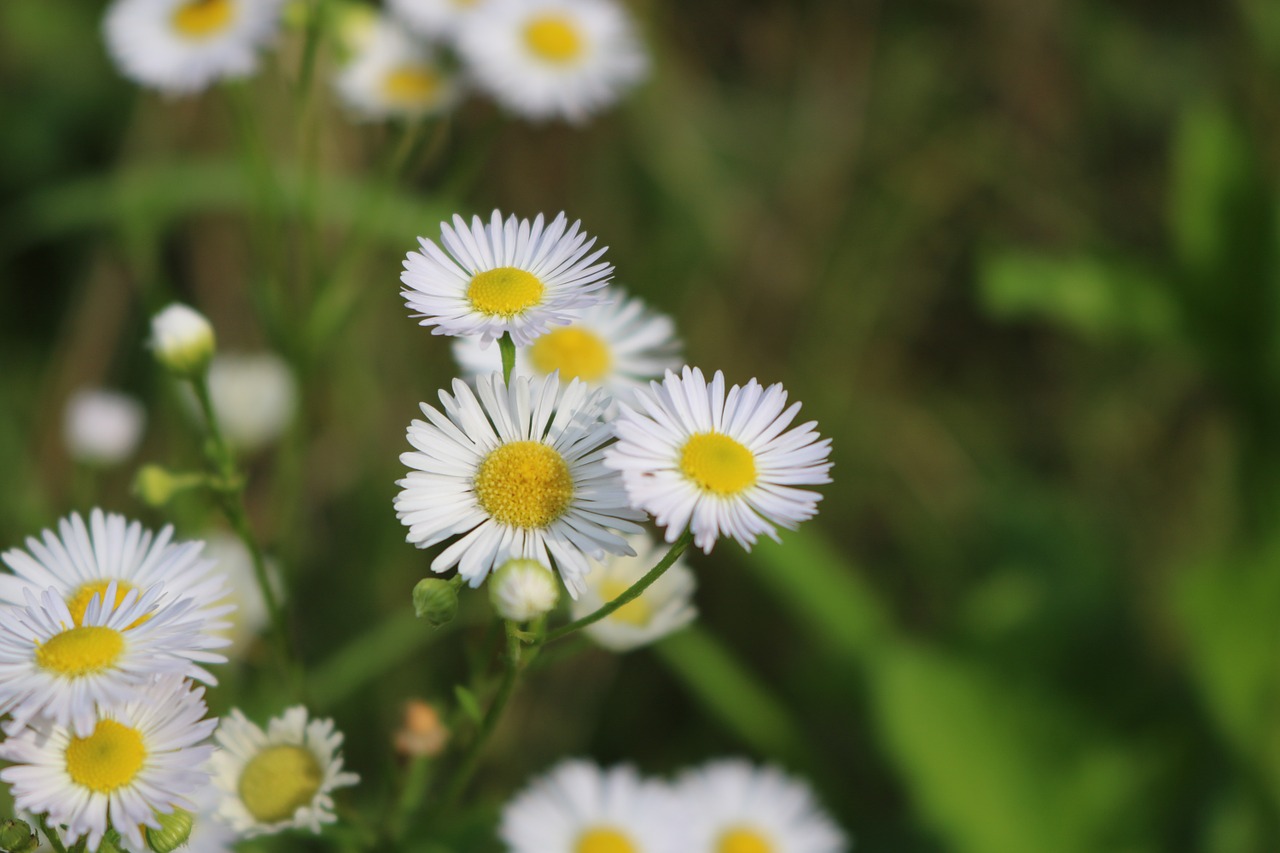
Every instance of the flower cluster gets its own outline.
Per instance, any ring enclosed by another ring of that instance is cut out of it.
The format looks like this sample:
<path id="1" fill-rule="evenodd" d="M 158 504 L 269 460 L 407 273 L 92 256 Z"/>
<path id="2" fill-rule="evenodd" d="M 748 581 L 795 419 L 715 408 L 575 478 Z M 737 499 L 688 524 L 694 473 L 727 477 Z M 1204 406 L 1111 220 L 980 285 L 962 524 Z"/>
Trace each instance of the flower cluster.
<path id="1" fill-rule="evenodd" d="M 835 853 L 850 849 L 847 839 L 820 807 L 807 785 L 773 767 L 756 767 L 743 760 L 724 759 L 682 772 L 673 782 L 645 778 L 629 765 L 604 769 L 580 759 L 563 762 L 529 784 L 504 807 L 499 832 L 510 853 L 552 853 L 556 851 L 608 851 L 612 853 Z"/>

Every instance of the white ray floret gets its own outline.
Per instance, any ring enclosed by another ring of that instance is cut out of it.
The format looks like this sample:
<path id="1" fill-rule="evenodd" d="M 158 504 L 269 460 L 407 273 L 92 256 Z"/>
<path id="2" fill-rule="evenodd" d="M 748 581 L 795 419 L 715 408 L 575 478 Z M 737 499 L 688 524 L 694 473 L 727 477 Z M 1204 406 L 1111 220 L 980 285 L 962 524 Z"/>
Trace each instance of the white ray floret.
<path id="1" fill-rule="evenodd" d="M 516 351 L 515 374 L 539 378 L 558 372 L 563 383 L 578 378 L 594 387 L 602 387 L 620 403 L 633 404 L 637 392 L 672 369 L 678 369 L 682 363 L 682 346 L 670 318 L 648 308 L 640 298 L 628 295 L 621 287 L 612 286 L 602 291 L 604 301 L 582 310 L 570 324 L 552 329 Z M 500 367 L 500 354 L 491 348 L 484 349 L 475 338 L 459 337 L 453 344 L 454 356 L 467 377 L 490 372 Z"/>
<path id="2" fill-rule="evenodd" d="M 176 674 L 216 685 L 216 681 L 200 664 L 225 662 L 225 657 L 209 650 L 227 645 L 227 640 L 201 632 L 205 622 L 194 610 L 194 600 L 188 598 L 162 606 L 158 603 L 163 590 L 160 583 L 117 599 L 115 581 L 110 582 L 102 594 L 94 594 L 78 624 L 55 588 L 47 589 L 38 599 L 28 590 L 26 606 L 5 608 L 0 624 L 0 713 L 13 715 L 5 730 L 18 731 L 37 715 L 48 717 L 61 726 L 70 726 L 76 735 L 88 736 L 96 720 L 97 706 L 126 702 L 157 675 Z M 110 610 L 103 606 L 103 599 L 120 603 Z"/>
<path id="3" fill-rule="evenodd" d="M 294 706 L 269 721 L 265 731 L 247 719 L 238 708 L 222 719 L 216 734 L 217 749 L 211 760 L 215 783 L 221 792 L 218 816 L 246 838 L 295 828 L 320 833 L 322 825 L 336 821 L 332 791 L 359 783 L 359 775 L 343 770 L 343 759 L 339 751 L 343 738 L 331 719 L 310 719 L 304 706 Z"/>
<path id="4" fill-rule="evenodd" d="M 195 601 L 195 614 L 206 620 L 200 631 L 215 633 L 230 627 L 224 618 L 235 606 L 224 601 L 230 592 L 226 575 L 217 568 L 215 561 L 201 558 L 202 542 L 174 542 L 172 525 L 153 533 L 138 522 L 94 508 L 90 513 L 88 525 L 77 512 L 59 520 L 57 532 L 45 529 L 40 539 L 27 537 L 25 550 L 11 549 L 0 555 L 13 574 L 0 572 L 0 603 L 23 604 L 27 590 L 37 595 L 52 587 L 63 600 L 78 625 L 92 596 L 104 593 L 108 584 L 116 582 L 116 599 L 108 604 L 114 608 L 130 592 L 163 583 L 155 603 L 162 608 L 186 598 Z"/>
<path id="5" fill-rule="evenodd" d="M 353 52 L 334 77 L 334 87 L 350 110 L 362 119 L 418 118 L 447 111 L 456 103 L 461 92 L 457 76 L 446 68 L 432 47 L 407 32 L 397 21 L 376 15 L 355 41 Z"/>
<path id="6" fill-rule="evenodd" d="M 143 829 L 160 827 L 156 815 L 197 807 L 193 799 L 209 782 L 208 761 L 212 748 L 201 744 L 213 730 L 217 720 L 206 720 L 202 688 L 193 689 L 179 676 L 166 676 L 141 687 L 131 700 L 99 706 L 87 730 L 80 733 L 46 719 L 38 719 L 0 744 L 0 757 L 13 764 L 0 772 L 0 779 L 11 785 L 16 806 L 33 814 L 46 815 L 50 825 L 67 827 L 62 834 L 67 844 L 86 836 L 89 850 L 96 850 L 109 827 L 121 834 L 133 850 L 146 850 Z"/>
<path id="7" fill-rule="evenodd" d="M 689 853 L 716 853 L 727 850 L 758 851 L 762 853 L 844 853 L 850 849 L 849 842 L 838 827 L 821 809 L 807 784 L 773 767 L 756 767 L 743 760 L 728 759 L 715 761 L 685 772 L 675 784 L 675 797 L 683 812 L 680 820 L 685 841 L 681 849 Z"/>
<path id="8" fill-rule="evenodd" d="M 696 585 L 695 575 L 681 557 L 636 598 L 604 618 L 584 628 L 584 632 L 598 645 L 615 652 L 622 652 L 652 643 L 687 626 L 697 617 L 697 611 L 692 600 Z M 659 547 L 648 532 L 628 537 L 628 542 L 636 552 L 635 556 L 608 556 L 602 561 L 593 561 L 593 567 L 585 579 L 585 592 L 571 604 L 572 618 L 578 619 L 588 615 L 619 596 L 639 580 L 660 561 L 666 550 Z"/>
<path id="9" fill-rule="evenodd" d="M 479 86 L 510 112 L 535 120 L 561 118 L 578 123 L 611 104 L 647 74 L 649 59 L 623 6 L 615 0 L 491 0 L 466 19 L 457 34 L 457 47 L 470 73 Z"/>
<path id="10" fill-rule="evenodd" d="M 172 94 L 196 93 L 219 79 L 249 76 L 256 70 L 260 51 L 277 33 L 283 0 L 115 0 L 107 10 L 103 28 L 109 52 L 124 75 L 140 85 Z"/>
<path id="11" fill-rule="evenodd" d="M 613 273 L 612 265 L 599 261 L 606 248 L 591 251 L 596 240 L 579 231 L 580 221 L 570 225 L 562 212 L 547 226 L 541 213 L 532 222 L 509 216 L 505 221 L 496 209 L 487 227 L 477 215 L 468 224 L 456 214 L 452 224 L 440 223 L 443 249 L 427 238 L 419 238 L 420 250 L 406 254 L 401 294 L 422 325 L 432 327 L 432 334 L 478 336 L 484 348 L 507 332 L 518 347 L 527 345 L 554 325 L 571 323 L 580 311 L 603 300 L 601 291 Z"/>
<path id="12" fill-rule="evenodd" d="M 498 832 L 510 853 L 549 853 L 553 851 L 618 851 L 622 853 L 688 853 L 681 843 L 675 803 L 667 786 L 641 777 L 634 768 L 625 765 L 604 769 L 584 760 L 568 760 L 556 766 L 533 781 L 505 805 Z"/>
<path id="13" fill-rule="evenodd" d="M 814 515 L 821 495 L 795 486 L 828 483 L 830 439 L 819 439 L 813 421 L 788 429 L 801 404 L 786 405 L 787 394 L 780 383 L 764 388 L 755 379 L 726 391 L 723 374 L 718 370 L 708 385 L 699 369 L 685 366 L 680 375 L 668 372 L 662 383 L 652 382 L 649 390 L 639 393 L 636 408 L 624 407 L 614 425 L 619 440 L 605 454 L 605 464 L 622 473 L 632 505 L 649 512 L 666 531 L 666 541 L 674 542 L 687 527 L 692 529 L 695 544 L 709 553 L 718 537 L 729 535 L 749 550 L 761 533 L 777 540 L 776 525 L 791 529 Z"/>
<path id="14" fill-rule="evenodd" d="M 475 391 L 459 379 L 453 382 L 453 395 L 440 391 L 443 412 L 423 403 L 420 407 L 427 421 L 412 421 L 407 437 L 415 449 L 400 456 L 410 470 L 394 503 L 399 518 L 409 529 L 407 540 L 421 549 L 460 536 L 432 562 L 432 570 L 443 573 L 454 566 L 474 587 L 496 566 L 513 556 L 555 565 L 572 596 L 579 594 L 590 556 L 633 553 L 620 533 L 639 532 L 643 514 L 629 508 L 619 475 L 603 466 L 601 448 L 611 437 L 610 427 L 600 419 L 608 398 L 575 380 L 562 388 L 556 375 L 539 381 L 515 376 L 508 388 L 499 373 L 478 377 Z"/>

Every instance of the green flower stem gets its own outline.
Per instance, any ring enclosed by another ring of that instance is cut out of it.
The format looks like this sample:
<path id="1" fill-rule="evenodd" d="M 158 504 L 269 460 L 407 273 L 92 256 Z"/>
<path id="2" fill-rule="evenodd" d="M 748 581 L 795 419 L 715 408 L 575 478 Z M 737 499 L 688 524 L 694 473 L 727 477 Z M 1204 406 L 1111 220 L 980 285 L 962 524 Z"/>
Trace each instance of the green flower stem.
<path id="1" fill-rule="evenodd" d="M 445 813 L 454 806 L 477 769 L 484 747 L 496 726 L 513 692 L 521 667 L 521 643 L 517 635 L 518 627 L 516 623 L 508 621 L 505 625 L 506 631 L 506 650 L 503 676 L 497 693 L 484 716 L 480 728 L 462 760 L 440 802 L 439 809 Z"/>
<path id="2" fill-rule="evenodd" d="M 43 836 L 54 849 L 56 853 L 68 853 L 67 849 L 63 844 L 56 832 L 50 829 L 47 820 L 47 815 L 40 815 L 38 818 L 39 827 Z M 83 850 L 83 842 L 75 844 L 75 849 L 79 850 Z"/>
<path id="3" fill-rule="evenodd" d="M 516 347 L 508 331 L 498 340 L 501 355 L 503 376 L 505 384 L 509 385 L 512 372 L 514 368 L 516 353 Z"/>
<path id="4" fill-rule="evenodd" d="M 621 594 L 595 611 L 581 618 L 548 633 L 543 642 L 550 643 L 569 635 L 578 630 L 605 618 L 638 597 L 670 568 L 693 540 L 693 532 L 687 528 L 674 543 L 665 556 L 647 573 L 643 577 Z"/>
<path id="5" fill-rule="evenodd" d="M 415 809 L 425 795 L 430 779 L 430 771 L 432 763 L 426 756 L 413 756 L 405 771 L 403 784 L 388 823 L 388 835 L 392 841 L 398 842 L 403 836 Z"/>

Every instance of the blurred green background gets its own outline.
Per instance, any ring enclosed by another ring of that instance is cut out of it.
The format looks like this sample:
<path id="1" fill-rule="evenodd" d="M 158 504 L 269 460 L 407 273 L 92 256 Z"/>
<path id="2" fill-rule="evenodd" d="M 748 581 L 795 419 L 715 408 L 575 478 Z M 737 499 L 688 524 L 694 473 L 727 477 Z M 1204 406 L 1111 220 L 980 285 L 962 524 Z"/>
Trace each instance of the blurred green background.
<path id="1" fill-rule="evenodd" d="M 288 573 L 297 641 L 310 668 L 313 703 L 348 733 L 348 762 L 366 777 L 355 803 L 377 804 L 397 773 L 387 742 L 409 695 L 450 703 L 471 627 L 433 636 L 411 618 L 408 593 L 429 562 L 406 543 L 391 506 L 408 419 L 453 375 L 446 343 L 407 321 L 397 282 L 402 256 L 451 212 L 567 213 L 608 246 L 620 282 L 678 319 L 692 364 L 785 385 L 834 444 L 835 475 L 815 522 L 748 555 L 730 542 L 695 560 L 702 617 L 692 631 L 623 658 L 596 652 L 545 667 L 523 685 L 476 782 L 477 817 L 422 829 L 424 849 L 484 849 L 495 809 L 532 774 L 567 754 L 634 763 L 661 774 L 725 753 L 777 761 L 810 780 L 861 850 L 1017 853 L 1280 851 L 1280 23 L 1274 0 L 954 0 L 635 5 L 655 58 L 653 78 L 619 108 L 583 128 L 526 125 L 477 100 L 428 128 L 408 174 L 377 178 L 403 130 L 350 124 L 323 90 L 311 113 L 300 117 L 288 95 L 298 58 L 296 33 L 260 78 L 239 89 L 265 140 L 256 168 L 242 166 L 235 113 L 224 92 L 176 102 L 140 93 L 109 66 L 97 31 L 102 4 L 8 0 L 0 5 L 0 546 L 13 547 L 69 510 L 99 505 L 197 536 L 214 514 L 194 497 L 159 515 L 129 495 L 130 469 L 92 477 L 67 460 L 58 429 L 65 396 L 81 384 L 120 387 L 147 399 L 151 420 L 139 462 L 196 466 L 199 446 L 143 344 L 148 314 L 177 297 L 208 313 L 225 348 L 281 350 L 303 377 L 303 413 L 282 449 L 250 459 L 253 522 Z M 229 675 L 219 695 L 270 711 L 280 704 L 263 667 Z"/>

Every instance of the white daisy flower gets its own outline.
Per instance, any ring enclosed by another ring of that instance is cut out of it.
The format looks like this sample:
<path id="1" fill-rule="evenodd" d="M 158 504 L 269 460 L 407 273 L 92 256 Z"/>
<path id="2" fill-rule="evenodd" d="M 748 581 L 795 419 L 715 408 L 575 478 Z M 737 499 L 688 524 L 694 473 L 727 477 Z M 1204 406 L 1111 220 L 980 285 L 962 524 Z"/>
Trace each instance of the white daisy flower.
<path id="1" fill-rule="evenodd" d="M 605 770 L 585 760 L 570 760 L 561 763 L 531 783 L 506 804 L 501 815 L 499 834 L 511 853 L 683 853 L 671 790 L 661 783 L 642 778 L 633 767 L 622 765 Z"/>
<path id="2" fill-rule="evenodd" d="M 653 642 L 679 630 L 693 621 L 698 613 L 692 599 L 696 584 L 695 575 L 681 558 L 671 565 L 664 574 L 637 597 L 606 617 L 584 628 L 584 632 L 599 645 L 614 652 L 624 652 Z M 655 566 L 665 553 L 647 532 L 628 537 L 628 542 L 636 552 L 635 557 L 613 556 L 599 562 L 593 560 L 593 568 L 585 579 L 585 592 L 571 604 L 572 618 L 576 620 L 588 615 L 625 592 Z"/>
<path id="3" fill-rule="evenodd" d="M 836 824 L 824 814 L 807 785 L 773 767 L 754 767 L 745 760 L 718 760 L 685 772 L 675 784 L 675 798 L 682 806 L 682 833 L 686 840 L 681 849 L 689 853 L 721 853 L 725 851 L 752 851 L 756 853 L 841 853 L 850 849 L 850 844 Z"/>
<path id="4" fill-rule="evenodd" d="M 296 409 L 297 387 L 292 371 L 282 357 L 270 352 L 217 354 L 210 362 L 207 379 L 210 400 L 224 436 L 230 444 L 243 451 L 252 452 L 264 447 L 281 436 L 291 423 Z"/>
<path id="5" fill-rule="evenodd" d="M 559 600 L 559 584 L 551 570 L 536 560 L 514 559 L 509 560 L 496 570 L 489 585 L 490 599 L 495 610 L 501 618 L 518 622 L 526 622 L 550 612 Z"/>
<path id="6" fill-rule="evenodd" d="M 541 378 L 558 371 L 562 383 L 579 378 L 593 387 L 602 387 L 620 403 L 632 404 L 638 391 L 646 387 L 649 381 L 662 378 L 666 371 L 680 368 L 682 347 L 670 318 L 649 309 L 640 298 L 628 296 L 623 288 L 611 286 L 602 291 L 605 301 L 582 310 L 570 324 L 550 330 L 516 352 L 515 374 Z M 454 356 L 466 375 L 474 376 L 500 368 L 500 355 L 492 349 L 484 349 L 475 338 L 459 337 L 453 343 Z"/>
<path id="7" fill-rule="evenodd" d="M 11 549 L 0 556 L 14 574 L 0 572 L 0 603 L 23 604 L 27 590 L 37 595 L 47 589 L 54 588 L 69 610 L 75 625 L 80 625 L 91 598 L 102 595 L 110 583 L 116 583 L 116 597 L 111 606 L 118 606 L 129 592 L 163 584 L 155 603 L 162 608 L 182 599 L 194 599 L 197 613 L 207 622 L 200 630 L 214 633 L 229 627 L 223 619 L 234 607 L 222 601 L 230 592 L 225 574 L 217 570 L 215 561 L 201 558 L 202 542 L 172 542 L 173 526 L 165 526 L 157 535 L 119 514 L 106 514 L 96 508 L 91 511 L 88 526 L 77 512 L 59 521 L 57 534 L 46 528 L 40 541 L 30 536 L 26 541 L 27 551 Z"/>
<path id="8" fill-rule="evenodd" d="M 483 5 L 484 0 L 387 0 L 388 10 L 419 35 L 426 38 L 438 39 L 451 37 L 470 15 Z"/>
<path id="9" fill-rule="evenodd" d="M 123 74 L 138 84 L 172 94 L 188 94 L 202 90 L 218 79 L 248 76 L 256 70 L 259 50 L 276 35 L 283 0 L 115 0 L 106 13 L 104 31 L 108 49 Z"/>
<path id="10" fill-rule="evenodd" d="M 613 0 L 491 0 L 467 18 L 457 34 L 457 47 L 476 83 L 509 111 L 537 121 L 560 117 L 577 123 L 612 103 L 645 76 L 649 60 L 622 5 Z"/>
<path id="11" fill-rule="evenodd" d="M 206 533 L 206 553 L 216 564 L 219 572 L 225 575 L 229 585 L 220 603 L 235 605 L 235 609 L 224 619 L 229 626 L 216 632 L 230 640 L 230 644 L 223 652 L 233 660 L 243 657 L 255 639 L 265 631 L 270 623 L 270 615 L 254 570 L 252 556 L 240 538 L 228 532 L 218 530 Z M 278 565 L 268 558 L 266 566 L 273 593 L 278 601 L 282 601 L 285 596 Z"/>
<path id="12" fill-rule="evenodd" d="M 443 66 L 431 47 L 413 37 L 390 19 L 377 16 L 358 40 L 357 48 L 334 77 L 334 86 L 343 100 L 352 111 L 365 119 L 376 120 L 399 117 L 416 118 L 445 111 L 456 103 L 461 91 L 456 76 Z"/>
<path id="13" fill-rule="evenodd" d="M 14 718 L 3 728 L 11 733 L 24 727 L 36 714 L 51 718 L 58 726 L 70 726 L 78 736 L 87 736 L 95 725 L 97 706 L 125 702 L 156 676 L 169 673 L 191 677 L 212 685 L 217 682 L 199 663 L 222 663 L 226 657 L 208 650 L 225 645 L 227 641 L 201 632 L 205 622 L 194 609 L 194 600 L 184 599 L 160 607 L 161 584 L 130 592 L 118 600 L 113 580 L 102 594 L 94 594 L 78 624 L 55 588 L 47 589 L 39 599 L 26 590 L 27 606 L 6 608 L 0 624 L 0 715 L 8 713 Z M 112 610 L 103 607 L 103 600 L 120 601 Z"/>
<path id="14" fill-rule="evenodd" d="M 92 465 L 111 466 L 123 462 L 133 454 L 141 439 L 146 418 L 143 406 L 131 396 L 103 389 L 79 389 L 68 398 L 64 412 L 63 423 L 64 442 L 72 458 Z"/>
<path id="15" fill-rule="evenodd" d="M 624 407 L 614 424 L 619 441 L 605 452 L 605 465 L 621 472 L 633 505 L 652 514 L 671 542 L 690 526 L 697 546 L 709 553 L 718 537 L 728 534 L 749 550 L 761 533 L 777 540 L 775 524 L 791 530 L 815 514 L 820 494 L 794 486 L 828 483 L 830 439 L 819 439 L 812 421 L 787 430 L 800 408 L 799 402 L 786 408 L 787 394 L 780 383 L 764 388 L 755 380 L 726 390 L 723 374 L 717 370 L 709 386 L 699 369 L 684 367 L 680 377 L 669 371 L 662 383 L 651 383 L 651 391 L 639 393 L 637 408 Z"/>
<path id="16" fill-rule="evenodd" d="M 216 337 L 213 327 L 205 316 L 189 306 L 174 302 L 152 317 L 149 344 L 160 364 L 181 377 L 189 378 L 198 374 L 205 369 L 216 350 Z"/>
<path id="17" fill-rule="evenodd" d="M 203 767 L 213 748 L 201 744 L 213 730 L 217 720 L 203 720 L 206 711 L 202 688 L 191 689 L 181 677 L 169 676 L 148 683 L 128 701 L 104 704 L 94 711 L 89 727 L 81 733 L 42 718 L 0 744 L 0 757 L 14 764 L 0 771 L 0 779 L 10 784 L 17 807 L 35 814 L 48 814 L 49 824 L 66 826 L 64 837 L 69 842 L 86 835 L 89 849 L 96 849 L 109 827 L 119 832 L 133 849 L 144 850 L 143 827 L 159 828 L 157 813 L 171 813 L 175 808 L 194 809 L 191 797 L 209 782 L 209 772 Z"/>
<path id="18" fill-rule="evenodd" d="M 428 422 L 413 420 L 407 432 L 415 451 L 401 454 L 401 461 L 411 469 L 394 504 L 400 521 L 410 528 L 406 539 L 422 549 L 459 535 L 431 564 L 432 571 L 444 572 L 457 564 L 460 575 L 477 587 L 494 566 L 516 556 L 555 564 L 572 596 L 581 591 L 589 556 L 632 553 L 620 533 L 637 532 L 644 515 L 628 508 L 620 477 L 603 466 L 600 447 L 611 438 L 610 427 L 599 419 L 608 398 L 576 381 L 563 388 L 555 375 L 540 381 L 515 376 L 509 388 L 497 373 L 479 377 L 476 392 L 459 379 L 453 382 L 453 395 L 440 391 L 443 413 L 423 403 L 420 407 Z"/>
<path id="19" fill-rule="evenodd" d="M 605 251 L 604 247 L 588 255 L 596 240 L 579 231 L 580 221 L 569 226 L 562 212 L 546 227 L 541 213 L 531 222 L 511 216 L 504 221 L 496 209 L 487 227 L 476 215 L 468 226 L 460 215 L 453 216 L 453 227 L 441 222 L 443 250 L 427 238 L 419 238 L 420 250 L 408 253 L 404 262 L 402 295 L 423 326 L 434 326 L 432 334 L 480 337 L 484 347 L 508 332 L 517 346 L 526 346 L 553 324 L 571 323 L 580 311 L 603 300 L 601 291 L 614 271 L 609 263 L 596 263 Z"/>
<path id="20" fill-rule="evenodd" d="M 222 793 L 217 815 L 245 837 L 276 833 L 293 827 L 319 833 L 322 825 L 336 821 L 331 791 L 358 783 L 359 775 L 343 771 L 343 760 L 339 751 L 343 738 L 331 719 L 309 719 L 305 706 L 294 706 L 269 721 L 265 732 L 236 709 L 222 719 L 215 736 L 218 747 L 211 760 L 215 784 Z"/>

